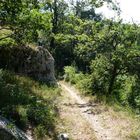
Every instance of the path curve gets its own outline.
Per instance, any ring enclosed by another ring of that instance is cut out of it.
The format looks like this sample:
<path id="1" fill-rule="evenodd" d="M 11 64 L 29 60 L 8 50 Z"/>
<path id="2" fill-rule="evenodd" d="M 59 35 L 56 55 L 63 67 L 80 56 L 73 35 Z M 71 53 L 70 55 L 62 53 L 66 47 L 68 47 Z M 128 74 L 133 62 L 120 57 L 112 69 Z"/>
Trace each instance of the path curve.
<path id="1" fill-rule="evenodd" d="M 108 129 L 103 127 L 99 116 L 95 114 L 93 116 L 93 113 L 89 113 L 90 109 L 91 111 L 91 106 L 88 105 L 88 102 L 83 99 L 70 87 L 66 84 L 62 82 L 59 82 L 59 84 L 61 87 L 61 89 L 65 91 L 65 93 L 69 94 L 71 97 L 72 98 L 76 100 L 77 104 L 83 105 L 87 105 L 78 109 L 81 111 L 79 111 L 81 116 L 83 116 L 84 120 L 85 118 L 88 124 L 89 122 L 89 124 L 92 128 L 96 136 L 97 140 L 122 140 L 117 136 L 116 135 L 109 127 Z"/>

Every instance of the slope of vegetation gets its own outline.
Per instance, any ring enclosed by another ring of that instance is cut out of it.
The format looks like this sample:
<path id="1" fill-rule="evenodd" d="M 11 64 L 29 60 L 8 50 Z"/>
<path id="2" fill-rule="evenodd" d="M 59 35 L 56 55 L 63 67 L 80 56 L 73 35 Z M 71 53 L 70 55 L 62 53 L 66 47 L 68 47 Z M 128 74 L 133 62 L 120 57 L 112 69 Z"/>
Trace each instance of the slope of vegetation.
<path id="1" fill-rule="evenodd" d="M 55 119 L 57 115 L 56 113 L 56 109 L 55 102 L 54 102 L 59 94 L 60 90 L 56 88 L 48 87 L 47 85 L 39 83 L 27 77 L 20 76 L 10 72 L 1 69 L 0 72 L 0 115 L 5 117 L 10 120 L 22 129 L 27 130 L 30 128 L 32 128 L 33 133 L 36 138 L 36 139 L 40 139 L 41 137 L 50 136 L 54 136 L 54 129 Z"/>
<path id="2" fill-rule="evenodd" d="M 114 104 L 114 101 L 119 103 L 119 104 L 133 109 L 138 114 L 140 114 L 140 26 L 134 23 L 123 23 L 123 20 L 119 16 L 120 10 L 117 4 L 112 0 L 77 0 L 73 1 L 55 0 L 2 0 L 0 4 L 0 47 L 10 47 L 14 46 L 18 47 L 27 46 L 30 44 L 36 46 L 41 46 L 48 49 L 52 53 L 55 60 L 56 74 L 58 78 L 62 78 L 65 73 L 65 79 L 76 85 L 80 90 L 86 94 L 95 95 L 101 102 L 105 98 L 105 102 Z M 34 132 L 38 135 L 43 135 L 50 132 L 50 129 L 53 129 L 53 122 L 55 114 L 52 111 L 56 109 L 51 101 L 55 98 L 58 89 L 54 89 L 43 84 L 43 85 L 29 78 L 16 75 L 7 70 L 7 66 L 1 66 L 2 70 L 0 72 L 0 107 L 1 115 L 13 120 L 19 127 L 26 128 L 30 124 L 34 126 Z M 105 3 L 118 14 L 118 20 L 108 19 L 104 18 L 101 14 L 96 14 L 96 9 L 103 6 Z M 2 59 L 5 59 L 7 63 L 11 63 L 8 57 L 7 58 L 6 53 L 2 55 Z"/>

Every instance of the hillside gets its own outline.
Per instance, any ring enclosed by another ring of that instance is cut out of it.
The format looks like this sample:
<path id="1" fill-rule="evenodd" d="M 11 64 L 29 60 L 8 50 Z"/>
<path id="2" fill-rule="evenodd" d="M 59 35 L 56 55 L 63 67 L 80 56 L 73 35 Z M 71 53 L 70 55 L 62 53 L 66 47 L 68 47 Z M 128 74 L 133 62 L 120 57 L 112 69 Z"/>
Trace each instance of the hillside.
<path id="1" fill-rule="evenodd" d="M 140 75 L 140 25 L 134 22 L 128 23 L 124 22 L 121 16 L 121 10 L 119 4 L 114 0 L 47 0 L 2 0 L 0 3 L 0 128 L 0 139 L 6 140 L 10 139 L 59 140 L 66 140 L 70 139 L 77 140 L 139 140 L 140 138 Z M 101 13 L 97 13 L 97 10 L 102 7 L 107 6 L 116 15 L 111 19 L 105 18 Z"/>
<path id="2" fill-rule="evenodd" d="M 33 80 L 31 78 L 17 75 L 8 71 L 2 70 L 0 70 L 0 115 L 6 118 L 11 121 L 11 126 L 13 122 L 15 124 L 18 126 L 18 127 L 28 133 L 29 132 L 31 136 L 35 139 L 41 139 L 41 137 L 55 137 L 55 133 L 54 128 L 56 116 L 57 116 L 56 111 L 57 108 L 55 104 L 56 97 L 60 94 L 60 90 L 57 88 L 49 87 L 46 85 Z M 2 138 L 2 133 L 0 137 Z M 12 130 L 12 125 L 11 128 Z"/>

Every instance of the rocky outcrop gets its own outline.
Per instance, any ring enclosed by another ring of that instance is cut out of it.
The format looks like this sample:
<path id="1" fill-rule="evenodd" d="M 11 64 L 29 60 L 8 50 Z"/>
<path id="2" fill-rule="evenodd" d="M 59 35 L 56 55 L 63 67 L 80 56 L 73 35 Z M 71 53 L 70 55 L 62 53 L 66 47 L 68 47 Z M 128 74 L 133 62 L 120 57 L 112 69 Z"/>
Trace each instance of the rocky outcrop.
<path id="1" fill-rule="evenodd" d="M 35 47 L 24 46 L 20 47 L 0 47 L 0 68 L 4 68 L 15 72 L 17 73 L 26 75 L 34 78 L 40 81 L 41 81 L 52 84 L 56 84 L 56 80 L 54 74 L 54 60 L 52 56 L 47 49 L 46 49 L 42 47 Z"/>
<path id="2" fill-rule="evenodd" d="M 5 118 L 0 116 L 0 140 L 34 140 L 30 137 L 32 136 L 29 136 L 21 130 L 18 128 Z"/>

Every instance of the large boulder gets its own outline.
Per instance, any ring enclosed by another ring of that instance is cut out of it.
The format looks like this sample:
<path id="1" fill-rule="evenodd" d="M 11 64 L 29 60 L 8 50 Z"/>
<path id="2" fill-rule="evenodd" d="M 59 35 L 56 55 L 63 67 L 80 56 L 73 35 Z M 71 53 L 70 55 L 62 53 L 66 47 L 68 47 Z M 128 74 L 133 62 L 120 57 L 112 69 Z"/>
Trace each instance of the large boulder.
<path id="1" fill-rule="evenodd" d="M 24 74 L 25 75 L 30 76 L 40 81 L 41 81 L 52 84 L 56 84 L 56 80 L 54 74 L 54 60 L 52 56 L 47 49 L 46 49 L 42 47 L 35 47 L 27 46 L 24 46 L 20 47 L 0 47 L 0 68 L 2 68 L 10 70 L 20 74 Z"/>

